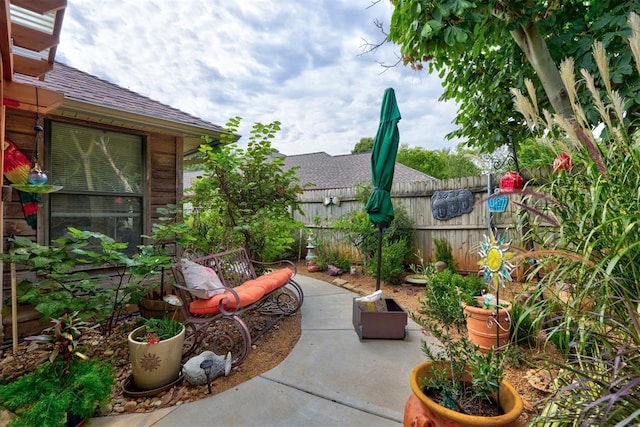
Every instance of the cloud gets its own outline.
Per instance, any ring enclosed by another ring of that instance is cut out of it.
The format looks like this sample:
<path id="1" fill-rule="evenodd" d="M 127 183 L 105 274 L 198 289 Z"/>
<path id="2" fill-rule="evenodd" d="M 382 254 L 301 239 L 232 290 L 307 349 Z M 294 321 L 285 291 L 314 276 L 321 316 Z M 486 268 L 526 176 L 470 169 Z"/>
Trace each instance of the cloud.
<path id="1" fill-rule="evenodd" d="M 224 125 L 230 116 L 244 117 L 240 132 L 246 137 L 253 122 L 282 121 L 282 130 L 274 140 L 274 147 L 286 155 L 323 151 L 336 155 L 348 153 L 362 137 L 373 137 L 377 130 L 381 100 L 385 88 L 394 87 L 403 119 L 400 123 L 401 143 L 430 149 L 453 148 L 455 143 L 444 140 L 444 135 L 452 130 L 455 104 L 437 101 L 443 90 L 437 77 L 400 66 L 385 70 L 379 63 L 391 64 L 397 61 L 398 46 L 386 45 L 374 53 L 363 54 L 364 41 L 379 42 L 383 36 L 373 23 L 376 19 L 388 26 L 392 9 L 389 3 L 381 2 L 371 7 L 371 0 L 348 1 L 328 0 L 314 2 L 257 0 L 242 2 L 184 0 L 178 3 L 168 0 L 116 0 L 108 2 L 76 0 L 69 2 L 65 16 L 57 58 L 64 63 L 214 123 Z"/>

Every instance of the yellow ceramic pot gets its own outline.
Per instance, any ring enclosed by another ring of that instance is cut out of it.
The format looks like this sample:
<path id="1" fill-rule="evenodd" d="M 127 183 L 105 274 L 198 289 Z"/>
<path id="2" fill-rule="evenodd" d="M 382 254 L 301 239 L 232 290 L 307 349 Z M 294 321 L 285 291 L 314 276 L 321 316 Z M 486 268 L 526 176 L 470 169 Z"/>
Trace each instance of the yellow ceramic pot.
<path id="1" fill-rule="evenodd" d="M 133 330 L 128 337 L 129 349 L 129 353 L 134 383 L 137 388 L 145 390 L 152 390 L 168 384 L 177 379 L 180 373 L 185 334 L 185 330 L 184 326 L 179 334 L 169 339 L 152 344 L 139 342 L 133 339 L 145 333 L 145 327 L 143 326 Z"/>

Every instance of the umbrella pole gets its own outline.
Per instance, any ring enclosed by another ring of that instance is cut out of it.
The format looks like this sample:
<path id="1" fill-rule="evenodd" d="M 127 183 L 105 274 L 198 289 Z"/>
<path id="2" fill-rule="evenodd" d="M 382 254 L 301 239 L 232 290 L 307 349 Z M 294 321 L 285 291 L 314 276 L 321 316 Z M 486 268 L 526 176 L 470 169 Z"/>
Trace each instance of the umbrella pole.
<path id="1" fill-rule="evenodd" d="M 382 225 L 378 225 L 378 253 L 376 281 L 376 291 L 380 290 L 381 263 L 382 261 L 382 249 L 383 231 L 383 227 Z"/>

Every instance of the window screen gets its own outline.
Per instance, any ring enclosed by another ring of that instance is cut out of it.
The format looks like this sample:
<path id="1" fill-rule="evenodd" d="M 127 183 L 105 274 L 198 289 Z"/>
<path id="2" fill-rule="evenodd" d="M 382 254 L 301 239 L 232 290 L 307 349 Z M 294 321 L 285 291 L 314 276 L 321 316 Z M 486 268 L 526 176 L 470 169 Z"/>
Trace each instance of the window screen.
<path id="1" fill-rule="evenodd" d="M 50 154 L 49 183 L 62 186 L 61 190 L 50 195 L 50 238 L 54 239 L 65 234 L 67 227 L 72 226 L 80 229 L 100 232 L 112 237 L 118 241 L 128 242 L 131 253 L 140 242 L 140 236 L 142 232 L 143 160 L 143 138 L 140 136 L 56 122 L 52 122 L 50 136 Z"/>

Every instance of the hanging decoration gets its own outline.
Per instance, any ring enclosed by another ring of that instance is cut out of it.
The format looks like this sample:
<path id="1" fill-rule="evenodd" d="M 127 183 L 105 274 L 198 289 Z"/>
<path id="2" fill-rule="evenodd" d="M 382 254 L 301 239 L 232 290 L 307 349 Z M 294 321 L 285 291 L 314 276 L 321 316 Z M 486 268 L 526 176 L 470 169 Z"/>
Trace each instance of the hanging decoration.
<path id="1" fill-rule="evenodd" d="M 516 171 L 508 171 L 500 180 L 500 191 L 517 191 L 521 190 L 524 186 L 524 180 L 520 174 Z"/>
<path id="2" fill-rule="evenodd" d="M 40 142 L 43 137 L 44 129 L 42 125 L 42 119 L 39 113 L 39 106 L 38 87 L 35 87 L 36 97 L 36 116 L 34 128 L 34 147 L 32 159 L 29 163 L 30 167 L 27 173 L 26 182 L 16 182 L 12 181 L 14 188 L 23 193 L 48 193 L 60 190 L 62 186 L 47 185 L 48 177 L 41 167 L 38 158 L 40 146 Z M 37 201 L 40 202 L 39 196 Z"/>
<path id="3" fill-rule="evenodd" d="M 490 212 L 501 213 L 505 212 L 508 205 L 509 200 L 506 195 L 496 195 L 500 193 L 500 190 L 495 188 L 494 195 L 487 200 L 487 204 Z"/>
<path id="4" fill-rule="evenodd" d="M 38 206 L 41 201 L 39 194 L 19 190 L 20 185 L 28 187 L 28 180 L 31 168 L 31 162 L 25 153 L 18 148 L 12 140 L 5 140 L 4 163 L 3 175 L 16 187 L 17 187 L 25 218 L 28 224 L 35 230 L 37 226 L 37 216 Z"/>

